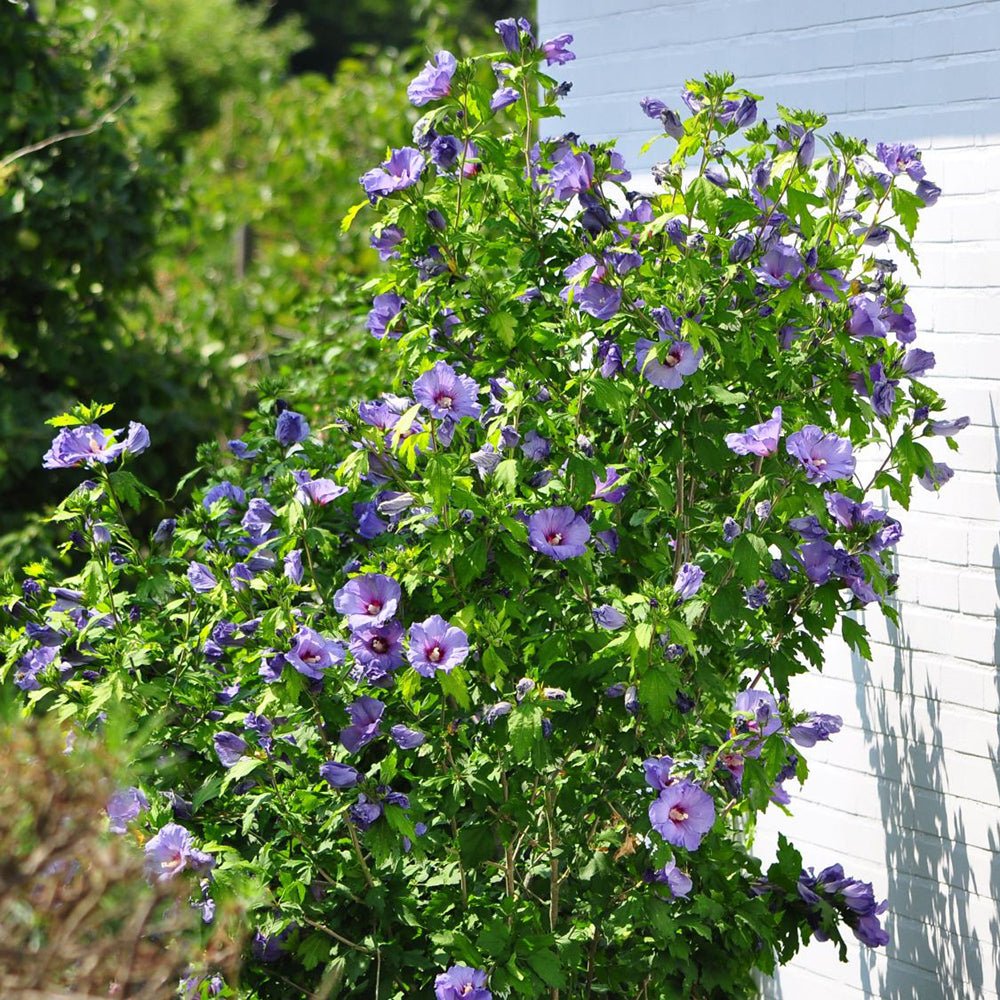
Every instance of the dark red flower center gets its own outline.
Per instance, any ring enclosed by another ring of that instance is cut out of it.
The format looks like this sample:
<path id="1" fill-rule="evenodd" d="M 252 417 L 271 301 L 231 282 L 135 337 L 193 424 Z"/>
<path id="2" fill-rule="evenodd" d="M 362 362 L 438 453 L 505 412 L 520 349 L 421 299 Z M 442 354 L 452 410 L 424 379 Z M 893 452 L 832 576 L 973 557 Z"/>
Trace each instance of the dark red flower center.
<path id="1" fill-rule="evenodd" d="M 689 815 L 682 807 L 674 805 L 670 810 L 668 814 L 670 820 L 676 823 L 683 822 L 689 818 Z"/>
<path id="2" fill-rule="evenodd" d="M 386 652 L 389 647 L 388 641 L 384 637 L 377 636 L 371 640 L 371 648 L 377 653 L 381 654 Z"/>

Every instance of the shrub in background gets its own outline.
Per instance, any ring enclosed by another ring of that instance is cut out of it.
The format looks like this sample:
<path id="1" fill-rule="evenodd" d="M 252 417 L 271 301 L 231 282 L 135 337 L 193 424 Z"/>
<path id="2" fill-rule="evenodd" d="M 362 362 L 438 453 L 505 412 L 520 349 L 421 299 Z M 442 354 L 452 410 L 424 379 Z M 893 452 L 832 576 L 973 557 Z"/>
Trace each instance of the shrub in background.
<path id="1" fill-rule="evenodd" d="M 836 862 L 815 874 L 785 839 L 767 871 L 748 849 L 757 814 L 786 806 L 807 769 L 803 750 L 838 734 L 842 720 L 786 701 L 789 677 L 822 666 L 821 641 L 835 629 L 867 656 L 866 633 L 850 612 L 889 600 L 900 524 L 875 501 L 883 489 L 905 508 L 915 478 L 934 489 L 950 475 L 920 439 L 954 435 L 965 421 L 937 419 L 943 401 L 918 378 L 934 365 L 883 248 L 891 241 L 906 254 L 920 208 L 938 197 L 915 150 L 823 135 L 821 116 L 784 109 L 775 128 L 756 121 L 756 99 L 723 74 L 688 84 L 685 119 L 656 98 L 642 104 L 677 145 L 653 195 L 630 192 L 628 168 L 610 144 L 587 146 L 576 135 L 537 141 L 536 128 L 564 89 L 547 69 L 573 58 L 568 35 L 536 44 L 526 22 L 499 22 L 503 51 L 467 61 L 439 52 L 409 85 L 410 102 L 425 109 L 412 146 L 395 149 L 360 179 L 367 197 L 348 217 L 375 210 L 372 244 L 391 266 L 374 284 L 368 330 L 397 358 L 397 376 L 374 397 L 317 422 L 273 398 L 198 492 L 195 506 L 141 540 L 128 527 L 143 490 L 130 465 L 151 443 L 142 425 L 101 430 L 105 407 L 82 407 L 61 419 L 45 465 L 90 470 L 57 512 L 90 556 L 79 576 L 59 582 L 40 564 L 8 596 L 7 677 L 35 708 L 91 725 L 109 702 L 127 705 L 160 755 L 132 829 L 184 838 L 180 867 L 211 868 L 209 894 L 252 880 L 258 898 L 243 995 L 367 997 L 751 997 L 754 969 L 770 972 L 811 936 L 884 945 L 884 902 Z"/>

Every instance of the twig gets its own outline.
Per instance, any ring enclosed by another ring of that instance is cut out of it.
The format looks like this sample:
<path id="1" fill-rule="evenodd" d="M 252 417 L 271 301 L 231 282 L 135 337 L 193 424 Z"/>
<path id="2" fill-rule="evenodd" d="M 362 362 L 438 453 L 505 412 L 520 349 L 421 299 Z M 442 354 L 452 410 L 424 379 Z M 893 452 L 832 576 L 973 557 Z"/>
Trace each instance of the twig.
<path id="1" fill-rule="evenodd" d="M 104 113 L 94 122 L 90 125 L 82 128 L 69 130 L 53 135 L 48 138 L 21 148 L 0 159 L 0 171 L 5 169 L 21 158 L 43 150 L 51 146 L 70 139 L 84 137 L 97 131 L 110 121 L 125 104 L 131 99 L 131 95 L 127 95 L 112 108 Z"/>

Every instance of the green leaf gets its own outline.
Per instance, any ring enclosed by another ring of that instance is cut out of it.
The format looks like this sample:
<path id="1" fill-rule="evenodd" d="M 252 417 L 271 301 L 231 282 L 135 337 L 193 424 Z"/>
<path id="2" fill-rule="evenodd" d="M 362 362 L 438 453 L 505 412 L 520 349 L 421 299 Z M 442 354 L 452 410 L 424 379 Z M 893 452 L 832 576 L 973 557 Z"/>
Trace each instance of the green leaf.
<path id="1" fill-rule="evenodd" d="M 541 737 L 541 725 L 543 714 L 541 708 L 536 705 L 522 704 L 513 711 L 508 718 L 509 735 L 514 756 L 518 761 L 525 762 L 531 758 L 534 746 Z"/>
<path id="2" fill-rule="evenodd" d="M 141 504 L 140 494 L 146 491 L 133 474 L 123 470 L 118 470 L 110 474 L 111 487 L 117 497 L 126 504 L 134 511 L 139 511 Z"/>
<path id="3" fill-rule="evenodd" d="M 454 699 L 463 709 L 467 710 L 471 709 L 471 700 L 468 690 L 464 671 L 462 667 L 458 667 L 449 672 L 437 671 L 437 677 L 441 688 L 444 694 Z"/>
<path id="4" fill-rule="evenodd" d="M 894 185 L 891 192 L 891 204 L 909 238 L 913 238 L 917 227 L 919 212 L 924 206 L 924 202 L 916 194 Z"/>
<path id="5" fill-rule="evenodd" d="M 205 782 L 194 794 L 192 801 L 193 809 L 196 811 L 205 803 L 216 797 L 219 793 L 222 785 L 223 779 L 223 775 L 214 775 Z"/>
<path id="6" fill-rule="evenodd" d="M 86 422 L 80 417 L 70 413 L 63 413 L 45 421 L 46 425 L 58 428 L 73 426 L 78 426 Z"/>
<path id="7" fill-rule="evenodd" d="M 369 205 L 369 200 L 364 200 L 350 207 L 341 220 L 340 225 L 340 230 L 342 234 L 347 233 L 359 212 Z"/>
<path id="8" fill-rule="evenodd" d="M 459 830 L 459 848 L 462 859 L 465 865 L 470 868 L 476 868 L 486 861 L 494 858 L 496 851 L 496 843 L 495 828 L 490 824 L 462 824 Z"/>
<path id="9" fill-rule="evenodd" d="M 440 452 L 434 452 L 430 457 L 427 464 L 425 483 L 437 509 L 440 510 L 446 506 L 451 490 L 453 475 L 450 461 L 448 456 Z"/>
<path id="10" fill-rule="evenodd" d="M 662 668 L 652 670 L 643 677 L 639 686 L 639 693 L 641 702 L 647 709 L 654 722 L 661 721 L 666 717 L 672 706 L 676 697 L 677 689 L 676 675 L 671 677 L 670 672 Z"/>
<path id="11" fill-rule="evenodd" d="M 511 314 L 504 312 L 491 314 L 489 321 L 489 325 L 501 342 L 506 348 L 513 348 L 516 340 L 516 320 Z"/>
<path id="12" fill-rule="evenodd" d="M 853 617 L 845 615 L 841 620 L 842 636 L 849 646 L 869 661 L 872 659 L 872 653 L 868 639 L 868 631 L 866 626 Z"/>
<path id="13" fill-rule="evenodd" d="M 249 756 L 243 756 L 233 767 L 229 768 L 222 782 L 220 792 L 224 793 L 234 784 L 254 771 L 264 763 L 260 758 Z"/>
<path id="14" fill-rule="evenodd" d="M 518 462 L 514 459 L 505 459 L 498 464 L 494 473 L 494 480 L 499 487 L 508 495 L 513 495 L 516 489 L 518 469 Z"/>
<path id="15" fill-rule="evenodd" d="M 409 431 L 421 408 L 420 404 L 416 403 L 407 410 L 405 412 L 393 426 L 392 443 L 393 447 L 398 447 L 400 442 Z"/>
<path id="16" fill-rule="evenodd" d="M 725 203 L 726 197 L 723 191 L 703 176 L 698 176 L 692 182 L 687 191 L 685 198 L 689 212 L 693 212 L 711 227 L 715 229 L 719 215 Z"/>
<path id="17" fill-rule="evenodd" d="M 710 397 L 721 404 L 734 406 L 741 405 L 747 402 L 749 397 L 745 393 L 739 392 L 733 392 L 719 385 L 708 385 L 707 392 Z"/>
<path id="18" fill-rule="evenodd" d="M 482 657 L 482 667 L 487 676 L 492 680 L 506 675 L 508 667 L 494 646 L 488 646 L 483 650 Z"/>
<path id="19" fill-rule="evenodd" d="M 558 955 L 550 950 L 533 949 L 525 955 L 525 960 L 531 968 L 550 988 L 557 989 L 565 987 L 566 983 L 566 978 L 560 967 Z"/>

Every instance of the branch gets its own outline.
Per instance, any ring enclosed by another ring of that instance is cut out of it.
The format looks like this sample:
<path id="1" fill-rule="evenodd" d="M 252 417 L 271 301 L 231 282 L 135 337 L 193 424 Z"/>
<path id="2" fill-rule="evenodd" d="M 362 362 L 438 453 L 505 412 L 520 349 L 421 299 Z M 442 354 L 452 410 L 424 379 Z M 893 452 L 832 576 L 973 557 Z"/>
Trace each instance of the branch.
<path id="1" fill-rule="evenodd" d="M 95 133 L 115 117 L 118 111 L 131 99 L 131 95 L 126 95 L 113 107 L 101 115 L 98 119 L 88 126 L 58 133 L 38 142 L 21 148 L 0 159 L 0 171 L 4 170 L 18 160 L 24 157 L 43 150 L 51 146 L 71 139 L 83 137 Z"/>

